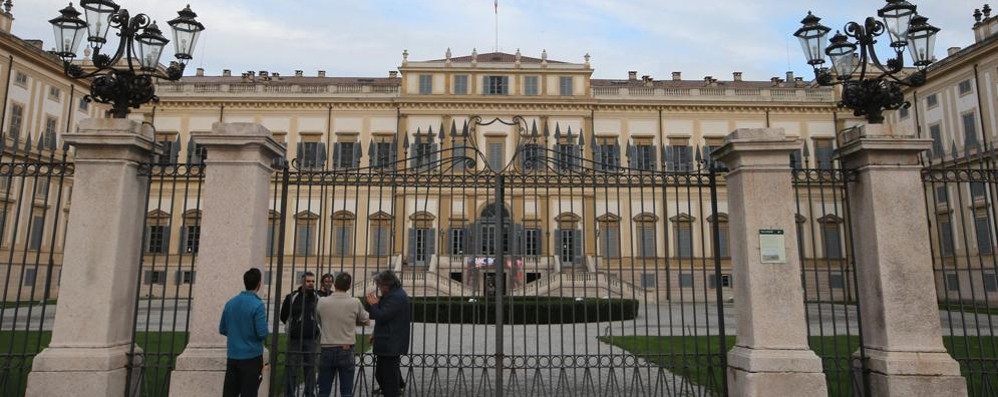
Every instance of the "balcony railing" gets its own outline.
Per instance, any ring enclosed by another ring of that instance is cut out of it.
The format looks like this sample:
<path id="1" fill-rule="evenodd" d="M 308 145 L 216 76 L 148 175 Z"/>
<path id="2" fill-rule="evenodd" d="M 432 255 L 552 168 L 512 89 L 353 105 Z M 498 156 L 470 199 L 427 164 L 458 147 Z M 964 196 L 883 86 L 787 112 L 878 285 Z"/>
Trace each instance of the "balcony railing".
<path id="1" fill-rule="evenodd" d="M 772 101 L 809 102 L 829 102 L 834 100 L 834 91 L 829 88 L 736 88 L 714 87 L 683 88 L 627 87 L 592 87 L 592 95 L 599 99 L 621 99 L 636 98 L 647 99 L 652 98 L 693 100 L 714 101 L 719 100 L 742 101 L 749 100 Z"/>

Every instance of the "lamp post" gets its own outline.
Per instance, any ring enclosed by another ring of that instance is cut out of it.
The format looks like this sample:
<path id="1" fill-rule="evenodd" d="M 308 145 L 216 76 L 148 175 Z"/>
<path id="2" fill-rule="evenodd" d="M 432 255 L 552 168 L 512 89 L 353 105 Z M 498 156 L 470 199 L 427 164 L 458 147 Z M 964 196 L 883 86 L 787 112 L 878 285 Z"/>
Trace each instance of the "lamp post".
<path id="1" fill-rule="evenodd" d="M 817 83 L 824 86 L 842 85 L 842 99 L 839 106 L 851 109 L 856 116 L 864 116 L 870 124 L 880 124 L 884 121 L 883 112 L 909 106 L 901 91 L 902 86 L 916 87 L 925 84 L 926 76 L 925 68 L 933 62 L 932 56 L 935 43 L 935 35 L 940 29 L 929 24 L 928 19 L 917 14 L 916 6 L 904 0 L 887 0 L 887 4 L 877 12 L 881 20 L 869 16 L 864 23 L 850 22 L 843 27 L 844 34 L 837 31 L 826 48 L 825 39 L 831 29 L 821 24 L 820 19 L 809 11 L 806 17 L 801 21 L 803 25 L 793 34 L 800 40 L 808 64 L 814 68 Z M 887 32 L 894 57 L 882 62 L 876 51 L 877 38 Z M 909 50 L 915 70 L 905 68 L 904 53 L 906 48 Z M 824 66 L 826 54 L 831 62 L 831 69 Z"/>
<path id="2" fill-rule="evenodd" d="M 80 5 L 84 10 L 85 20 L 80 18 L 81 13 L 71 4 L 60 11 L 60 16 L 49 21 L 53 26 L 57 45 L 55 53 L 63 60 L 65 74 L 72 78 L 92 78 L 91 91 L 87 99 L 112 105 L 111 115 L 116 118 L 126 118 L 130 108 L 137 108 L 146 103 L 157 100 L 153 79 L 180 80 L 186 64 L 191 58 L 200 32 L 205 29 L 189 6 L 179 11 L 177 17 L 167 22 L 173 30 L 176 61 L 172 61 L 163 71 L 158 64 L 164 48 L 170 42 L 149 15 L 139 13 L 134 16 L 111 0 L 81 0 Z M 92 69 L 85 69 L 79 64 L 73 62 L 78 47 L 85 35 L 92 52 Z M 101 52 L 110 28 L 117 29 L 119 38 L 118 47 L 113 54 Z"/>

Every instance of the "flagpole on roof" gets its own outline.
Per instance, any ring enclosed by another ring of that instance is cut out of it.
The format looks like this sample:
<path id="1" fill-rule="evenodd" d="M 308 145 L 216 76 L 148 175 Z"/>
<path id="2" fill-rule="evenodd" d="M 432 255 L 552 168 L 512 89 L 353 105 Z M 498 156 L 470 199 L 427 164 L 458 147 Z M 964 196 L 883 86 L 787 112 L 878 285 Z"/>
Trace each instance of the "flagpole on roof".
<path id="1" fill-rule="evenodd" d="M 498 0 L 494 0 L 495 25 L 495 47 L 494 51 L 499 53 L 499 31 L 498 8 Z"/>

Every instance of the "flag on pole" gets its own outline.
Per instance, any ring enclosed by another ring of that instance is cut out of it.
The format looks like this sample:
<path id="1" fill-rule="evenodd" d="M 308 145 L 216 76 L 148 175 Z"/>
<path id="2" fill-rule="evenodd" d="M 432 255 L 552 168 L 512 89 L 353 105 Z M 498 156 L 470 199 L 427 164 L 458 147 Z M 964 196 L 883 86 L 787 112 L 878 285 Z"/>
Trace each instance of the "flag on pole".
<path id="1" fill-rule="evenodd" d="M 498 0 L 494 0 L 494 6 L 495 12 L 497 15 L 498 11 Z"/>

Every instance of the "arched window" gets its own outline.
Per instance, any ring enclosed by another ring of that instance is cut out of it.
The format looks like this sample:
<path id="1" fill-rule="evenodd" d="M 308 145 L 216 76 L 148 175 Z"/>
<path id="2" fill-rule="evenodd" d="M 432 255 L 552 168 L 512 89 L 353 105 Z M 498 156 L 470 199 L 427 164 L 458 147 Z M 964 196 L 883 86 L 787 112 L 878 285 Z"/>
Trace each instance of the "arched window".
<path id="1" fill-rule="evenodd" d="M 669 219 L 673 224 L 674 234 L 676 237 L 676 244 L 675 257 L 680 258 L 693 258 L 693 224 L 696 219 L 685 213 L 682 213 Z"/>
<path id="2" fill-rule="evenodd" d="M 572 213 L 562 213 L 555 218 L 557 225 L 554 235 L 554 239 L 556 250 L 555 254 L 559 256 L 560 261 L 564 264 L 569 264 L 577 266 L 583 265 L 582 232 L 579 228 L 581 217 Z"/>
<path id="3" fill-rule="evenodd" d="M 295 217 L 296 223 L 295 228 L 295 255 L 300 256 L 309 256 L 315 254 L 315 241 L 319 216 L 308 211 L 298 213 Z"/>
<path id="4" fill-rule="evenodd" d="M 385 212 L 379 211 L 369 217 L 370 241 L 369 254 L 377 257 L 389 256 L 391 251 L 391 226 L 392 216 Z"/>
<path id="5" fill-rule="evenodd" d="M 157 209 L 148 213 L 147 218 L 145 252 L 151 254 L 163 254 L 168 253 L 170 236 L 170 214 Z"/>
<path id="6" fill-rule="evenodd" d="M 715 222 L 718 229 L 717 253 L 719 251 L 719 258 L 730 258 L 730 243 L 729 238 L 730 234 L 729 230 L 728 215 L 724 213 L 718 213 L 716 216 L 712 215 L 706 219 L 713 225 Z M 710 237 L 714 237 L 712 233 Z M 714 250 L 710 253 L 713 254 Z"/>
<path id="7" fill-rule="evenodd" d="M 821 224 L 822 243 L 826 259 L 833 260 L 843 259 L 843 242 L 841 228 L 843 221 L 840 217 L 830 214 L 824 216 L 817 221 Z"/>
<path id="8" fill-rule="evenodd" d="M 409 264 L 415 266 L 428 266 L 431 258 L 436 252 L 436 231 L 434 228 L 435 215 L 422 211 L 409 216 L 413 226 L 409 230 Z"/>
<path id="9" fill-rule="evenodd" d="M 199 210 L 189 210 L 184 213 L 181 232 L 180 251 L 181 254 L 196 254 L 199 252 L 201 211 Z"/>
<path id="10" fill-rule="evenodd" d="M 620 259 L 620 217 L 612 213 L 608 213 L 597 218 L 598 228 L 599 232 L 598 234 L 600 253 L 606 259 Z"/>
<path id="11" fill-rule="evenodd" d="M 635 226 L 637 249 L 635 256 L 639 258 L 655 258 L 657 255 L 657 248 L 656 227 L 659 217 L 650 213 L 641 213 L 633 218 Z"/>
<path id="12" fill-rule="evenodd" d="M 353 254 L 353 230 L 355 218 L 354 214 L 348 211 L 339 211 L 333 214 L 333 232 L 334 256 L 347 256 Z"/>

